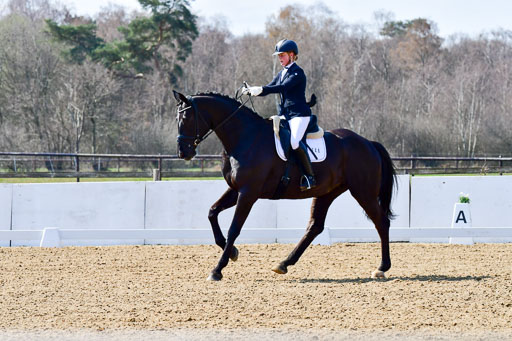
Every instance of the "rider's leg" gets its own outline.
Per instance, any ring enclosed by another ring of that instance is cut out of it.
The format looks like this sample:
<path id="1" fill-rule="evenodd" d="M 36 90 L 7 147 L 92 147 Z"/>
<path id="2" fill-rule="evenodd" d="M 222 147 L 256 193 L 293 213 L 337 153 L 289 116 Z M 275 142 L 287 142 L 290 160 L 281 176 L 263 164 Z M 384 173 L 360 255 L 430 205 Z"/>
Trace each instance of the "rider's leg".
<path id="1" fill-rule="evenodd" d="M 299 143 L 302 139 L 306 130 L 310 120 L 310 119 L 309 115 L 305 117 L 295 117 L 289 120 L 289 124 L 291 133 L 291 139 L 290 137 L 291 145 L 292 149 L 295 150 L 299 147 Z"/>
<path id="2" fill-rule="evenodd" d="M 302 178 L 300 187 L 302 191 L 312 188 L 316 186 L 316 182 L 314 176 L 310 159 L 305 146 L 300 146 L 300 142 L 302 139 L 309 123 L 311 117 L 296 117 L 292 118 L 289 122 L 291 134 L 291 146 L 294 153 L 301 167 L 304 174 Z"/>

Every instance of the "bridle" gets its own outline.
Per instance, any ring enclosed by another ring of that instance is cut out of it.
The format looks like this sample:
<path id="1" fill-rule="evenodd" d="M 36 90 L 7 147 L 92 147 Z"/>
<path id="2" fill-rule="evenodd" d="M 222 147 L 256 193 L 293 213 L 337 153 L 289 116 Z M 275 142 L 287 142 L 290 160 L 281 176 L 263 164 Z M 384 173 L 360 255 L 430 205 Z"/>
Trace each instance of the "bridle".
<path id="1" fill-rule="evenodd" d="M 187 96 L 187 99 L 190 104 L 191 105 L 184 108 L 178 110 L 178 114 L 189 109 L 192 109 L 192 115 L 194 116 L 195 130 L 195 136 L 192 136 L 180 134 L 177 137 L 177 142 L 189 140 L 194 142 L 186 144 L 189 148 L 196 147 L 209 136 L 226 123 L 230 119 L 250 100 L 250 96 L 233 112 L 214 128 L 209 128 L 209 125 L 206 121 L 201 113 L 198 109 L 194 99 L 192 96 Z M 195 116 L 198 116 L 209 129 L 205 134 L 201 137 L 199 133 L 198 120 Z M 177 104 L 180 105 L 181 103 Z"/>
<path id="2" fill-rule="evenodd" d="M 193 144 L 188 143 L 188 147 L 192 147 L 192 144 L 195 147 L 206 138 L 206 135 L 202 137 L 199 135 L 198 124 L 198 120 L 194 117 L 195 129 L 195 136 L 192 136 L 180 134 L 176 137 L 178 142 L 185 140 L 193 141 Z M 198 109 L 196 104 L 192 96 L 186 96 L 190 104 L 191 105 L 184 108 L 178 110 L 178 114 L 192 108 L 193 117 L 198 115 L 208 128 L 209 126 L 205 120 Z M 180 105 L 181 103 L 177 104 Z"/>

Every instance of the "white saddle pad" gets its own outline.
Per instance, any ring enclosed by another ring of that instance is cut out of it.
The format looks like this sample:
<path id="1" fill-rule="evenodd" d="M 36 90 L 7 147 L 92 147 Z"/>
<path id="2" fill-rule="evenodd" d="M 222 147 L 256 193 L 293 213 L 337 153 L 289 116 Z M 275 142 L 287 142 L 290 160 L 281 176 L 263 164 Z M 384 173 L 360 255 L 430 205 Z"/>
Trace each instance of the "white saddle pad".
<path id="1" fill-rule="evenodd" d="M 308 152 L 311 162 L 323 162 L 326 158 L 326 146 L 324 137 L 321 138 L 307 139 L 307 143 L 310 149 L 308 147 Z M 282 160 L 287 161 L 280 141 L 278 137 L 274 133 L 275 144 L 277 153 Z M 314 156 L 311 151 L 311 149 L 314 153 Z"/>

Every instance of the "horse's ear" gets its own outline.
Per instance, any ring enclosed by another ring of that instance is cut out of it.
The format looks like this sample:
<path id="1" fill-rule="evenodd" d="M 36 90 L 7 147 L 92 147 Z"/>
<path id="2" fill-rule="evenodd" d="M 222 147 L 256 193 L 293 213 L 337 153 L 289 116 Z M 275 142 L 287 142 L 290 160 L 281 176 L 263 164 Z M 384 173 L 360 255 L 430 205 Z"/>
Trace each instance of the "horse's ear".
<path id="1" fill-rule="evenodd" d="M 182 94 L 174 90 L 173 91 L 174 98 L 179 102 L 182 103 L 182 102 L 187 103 L 189 103 L 188 99 Z"/>

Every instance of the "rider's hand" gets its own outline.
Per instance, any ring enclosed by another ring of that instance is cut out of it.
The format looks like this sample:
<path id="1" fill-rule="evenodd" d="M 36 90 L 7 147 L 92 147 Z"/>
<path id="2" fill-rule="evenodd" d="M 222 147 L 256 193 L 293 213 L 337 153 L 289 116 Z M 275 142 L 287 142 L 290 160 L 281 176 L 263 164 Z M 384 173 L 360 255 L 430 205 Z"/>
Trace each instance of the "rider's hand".
<path id="1" fill-rule="evenodd" d="M 263 89 L 261 86 L 256 86 L 252 87 L 245 88 L 242 90 L 242 94 L 247 95 L 253 96 L 257 96 L 262 93 Z"/>

